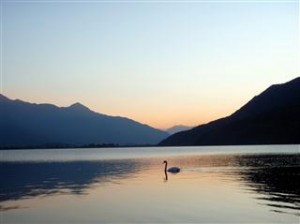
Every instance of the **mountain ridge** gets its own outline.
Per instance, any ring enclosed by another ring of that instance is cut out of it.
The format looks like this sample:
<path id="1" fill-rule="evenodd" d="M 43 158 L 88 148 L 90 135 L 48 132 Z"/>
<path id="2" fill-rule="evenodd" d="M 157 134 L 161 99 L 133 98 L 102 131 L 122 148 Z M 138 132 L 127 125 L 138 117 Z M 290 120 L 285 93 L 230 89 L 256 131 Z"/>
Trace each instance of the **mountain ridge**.
<path id="1" fill-rule="evenodd" d="M 61 107 L 51 104 L 41 104 L 31 103 L 16 99 L 12 100 L 1 94 L 0 99 L 0 147 L 4 148 L 7 147 L 13 148 L 14 147 L 38 145 L 75 145 L 73 146 L 92 144 L 139 145 L 152 145 L 156 144 L 169 135 L 160 130 L 125 117 L 104 115 L 91 110 L 80 103 L 75 103 L 67 107 Z"/>

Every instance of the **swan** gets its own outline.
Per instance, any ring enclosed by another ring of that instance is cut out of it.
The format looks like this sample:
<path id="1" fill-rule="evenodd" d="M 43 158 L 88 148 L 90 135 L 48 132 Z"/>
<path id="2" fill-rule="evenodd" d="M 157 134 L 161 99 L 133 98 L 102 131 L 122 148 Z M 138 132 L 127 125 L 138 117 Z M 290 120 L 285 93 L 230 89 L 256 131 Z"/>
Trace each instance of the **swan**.
<path id="1" fill-rule="evenodd" d="M 168 169 L 167 170 L 167 166 L 168 162 L 166 160 L 162 163 L 165 163 L 165 173 L 168 172 L 172 173 L 176 173 L 180 172 L 180 168 L 178 167 L 172 167 Z"/>

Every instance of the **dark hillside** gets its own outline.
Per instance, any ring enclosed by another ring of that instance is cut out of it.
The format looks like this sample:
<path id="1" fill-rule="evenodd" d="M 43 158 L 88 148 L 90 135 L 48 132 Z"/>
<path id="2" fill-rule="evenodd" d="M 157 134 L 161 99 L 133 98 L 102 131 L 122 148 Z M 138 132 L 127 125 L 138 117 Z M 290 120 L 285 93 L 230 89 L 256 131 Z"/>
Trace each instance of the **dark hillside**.
<path id="1" fill-rule="evenodd" d="M 160 145 L 166 146 L 185 145 L 228 145 L 251 144 L 300 144 L 300 77 L 288 82 L 283 84 L 271 86 L 259 95 L 255 97 L 233 114 L 229 116 L 192 129 L 188 131 L 176 133 L 161 142 Z"/>

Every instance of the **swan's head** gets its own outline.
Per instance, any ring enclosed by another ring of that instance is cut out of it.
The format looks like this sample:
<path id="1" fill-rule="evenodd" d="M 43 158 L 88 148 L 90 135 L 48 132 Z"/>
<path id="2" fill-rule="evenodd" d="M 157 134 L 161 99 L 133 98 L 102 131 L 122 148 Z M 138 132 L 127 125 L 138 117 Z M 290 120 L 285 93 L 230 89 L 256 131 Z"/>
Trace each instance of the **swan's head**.
<path id="1" fill-rule="evenodd" d="M 162 162 L 167 164 L 167 161 L 166 160 Z"/>

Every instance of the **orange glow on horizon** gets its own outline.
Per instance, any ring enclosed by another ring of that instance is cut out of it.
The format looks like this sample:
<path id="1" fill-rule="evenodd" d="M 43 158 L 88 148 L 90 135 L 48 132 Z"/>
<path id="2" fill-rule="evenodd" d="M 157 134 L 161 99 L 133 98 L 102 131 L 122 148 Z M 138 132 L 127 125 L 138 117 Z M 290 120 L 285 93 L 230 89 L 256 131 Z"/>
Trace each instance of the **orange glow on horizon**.
<path id="1" fill-rule="evenodd" d="M 199 105 L 195 104 L 182 105 L 173 103 L 164 107 L 158 103 L 155 105 L 136 103 L 127 104 L 121 105 L 117 103 L 112 103 L 103 101 L 99 101 L 99 97 L 91 98 L 87 96 L 73 96 L 71 99 L 68 95 L 61 97 L 55 95 L 55 93 L 44 95 L 37 94 L 28 92 L 27 95 L 20 95 L 16 93 L 10 94 L 8 95 L 4 93 L 7 97 L 13 100 L 18 99 L 31 103 L 48 103 L 53 104 L 59 107 L 67 107 L 77 102 L 79 102 L 95 112 L 112 116 L 119 116 L 128 118 L 143 124 L 151 126 L 158 129 L 165 130 L 176 125 L 181 125 L 193 127 L 207 123 L 223 117 L 228 116 L 241 107 L 248 100 L 243 100 L 244 102 L 235 101 L 219 104 L 221 103 L 215 103 L 199 102 Z M 74 100 L 75 97 L 79 100 Z"/>

